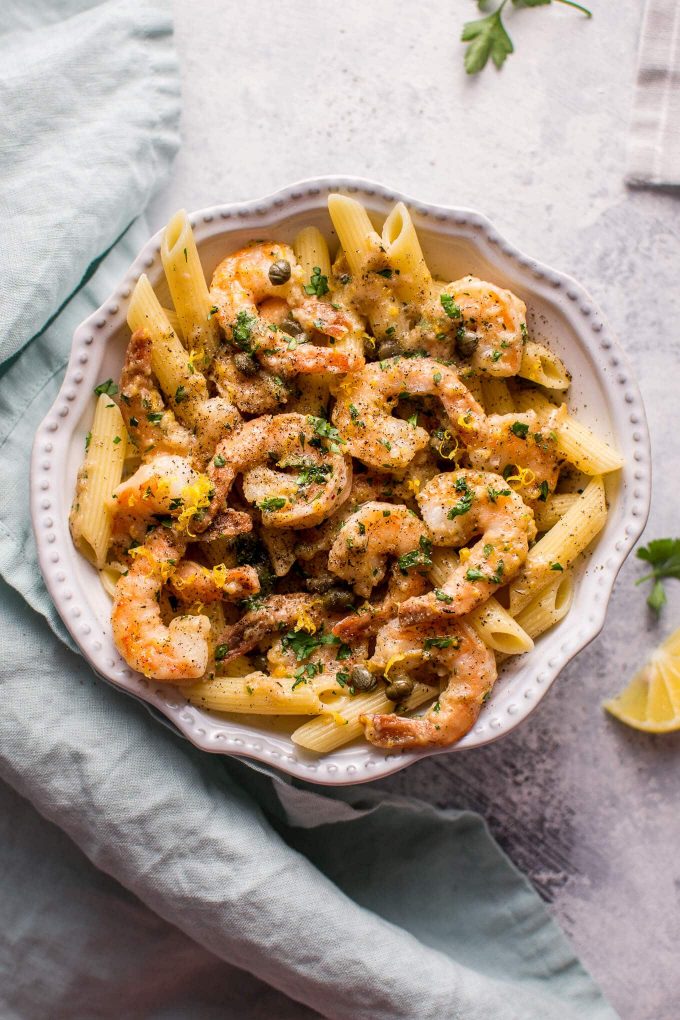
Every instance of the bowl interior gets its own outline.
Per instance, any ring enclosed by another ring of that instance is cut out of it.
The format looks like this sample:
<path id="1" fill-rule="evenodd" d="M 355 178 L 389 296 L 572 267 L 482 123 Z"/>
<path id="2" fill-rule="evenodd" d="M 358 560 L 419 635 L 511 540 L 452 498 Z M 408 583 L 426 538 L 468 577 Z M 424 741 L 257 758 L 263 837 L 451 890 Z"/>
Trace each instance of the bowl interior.
<path id="1" fill-rule="evenodd" d="M 574 377 L 567 401 L 572 412 L 624 453 L 627 467 L 606 479 L 610 514 L 605 530 L 575 570 L 574 605 L 566 620 L 538 640 L 534 651 L 506 663 L 490 700 L 473 729 L 454 749 L 479 746 L 509 731 L 530 712 L 564 664 L 598 632 L 617 571 L 644 524 L 648 500 L 647 433 L 640 398 L 623 356 L 607 333 L 589 295 L 568 278 L 530 260 L 508 245 L 483 218 L 472 212 L 421 207 L 408 201 L 427 260 L 435 276 L 451 280 L 470 273 L 510 288 L 527 303 L 529 332 L 561 356 Z M 81 348 L 91 352 L 70 417 L 55 447 L 54 464 L 63 502 L 59 538 L 75 592 L 92 619 L 97 647 L 83 640 L 82 625 L 73 619 L 46 571 L 40 532 L 36 529 L 45 577 L 64 619 L 95 668 L 108 679 L 159 707 L 188 737 L 206 749 L 246 755 L 266 760 L 289 772 L 312 781 L 332 783 L 360 782 L 393 772 L 419 757 L 423 753 L 385 753 L 360 742 L 341 749 L 320 760 L 295 747 L 289 739 L 290 723 L 272 723 L 256 717 L 221 717 L 187 705 L 179 690 L 133 674 L 118 655 L 110 636 L 110 600 L 102 589 L 95 570 L 75 552 L 68 535 L 68 510 L 93 412 L 92 387 L 104 379 L 119 376 L 129 335 L 125 319 L 127 299 L 140 272 L 146 272 L 164 305 L 170 302 L 161 267 L 158 234 L 139 256 L 118 293 L 77 330 L 66 385 Z M 334 183 L 280 194 L 268 202 L 209 210 L 191 217 L 204 270 L 209 278 L 221 258 L 257 237 L 291 241 L 302 226 L 315 225 L 326 235 L 333 253 L 338 245 L 326 210 L 326 195 L 338 185 Z M 379 190 L 352 186 L 379 227 L 396 197 Z"/>

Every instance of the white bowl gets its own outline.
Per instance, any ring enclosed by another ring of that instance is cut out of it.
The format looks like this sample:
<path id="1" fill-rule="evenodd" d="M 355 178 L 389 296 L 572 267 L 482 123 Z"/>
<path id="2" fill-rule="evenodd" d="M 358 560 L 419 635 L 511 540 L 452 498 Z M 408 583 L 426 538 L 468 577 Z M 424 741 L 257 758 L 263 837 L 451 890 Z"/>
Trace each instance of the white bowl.
<path id="1" fill-rule="evenodd" d="M 178 688 L 148 679 L 132 671 L 118 654 L 111 636 L 109 599 L 102 590 L 95 570 L 76 552 L 69 535 L 68 516 L 77 471 L 94 411 L 93 387 L 103 379 L 119 375 L 129 334 L 126 323 L 127 300 L 140 274 L 146 272 L 164 304 L 169 301 L 159 256 L 161 232 L 150 239 L 113 295 L 75 331 L 68 369 L 59 395 L 37 432 L 32 457 L 31 494 L 32 518 L 44 580 L 62 618 L 87 660 L 102 677 L 160 710 L 188 739 L 203 750 L 255 758 L 299 778 L 322 784 L 354 784 L 386 776 L 427 755 L 477 747 L 502 737 L 531 713 L 564 666 L 600 632 L 616 575 L 645 525 L 650 500 L 650 457 L 648 432 L 641 398 L 627 361 L 589 295 L 576 281 L 527 257 L 503 239 L 485 217 L 470 210 L 424 205 L 379 184 L 353 178 L 322 178 L 304 181 L 258 201 L 212 207 L 190 216 L 206 274 L 210 276 L 218 260 L 253 238 L 270 237 L 290 242 L 302 225 L 316 224 L 329 239 L 333 236 L 325 202 L 329 193 L 340 190 L 357 196 L 380 221 L 400 198 L 409 205 L 432 273 L 450 280 L 471 273 L 511 288 L 527 303 L 530 330 L 563 357 L 574 377 L 568 402 L 579 418 L 612 442 L 625 458 L 625 468 L 606 479 L 610 511 L 606 528 L 576 570 L 573 609 L 559 625 L 538 640 L 532 652 L 509 662 L 474 728 L 454 747 L 442 750 L 386 753 L 367 744 L 356 744 L 318 758 L 296 747 L 287 734 L 262 726 L 211 715 L 187 703 Z"/>

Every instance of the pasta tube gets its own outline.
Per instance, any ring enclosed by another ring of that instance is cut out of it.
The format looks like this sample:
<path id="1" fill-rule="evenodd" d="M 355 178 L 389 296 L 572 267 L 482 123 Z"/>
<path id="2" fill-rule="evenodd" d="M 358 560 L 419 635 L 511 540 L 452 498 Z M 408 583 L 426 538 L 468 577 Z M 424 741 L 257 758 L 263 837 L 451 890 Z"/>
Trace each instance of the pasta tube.
<path id="1" fill-rule="evenodd" d="M 213 358 L 219 344 L 219 332 L 217 322 L 213 316 L 211 300 L 191 226 L 184 210 L 180 210 L 170 220 L 164 232 L 161 244 L 161 257 L 170 292 L 179 322 L 181 335 L 185 341 L 187 348 L 199 351 L 207 362 Z"/>
<path id="2" fill-rule="evenodd" d="M 127 445 L 127 435 L 123 419 L 118 407 L 107 394 L 101 394 L 98 399 L 91 432 L 88 438 L 86 456 L 78 475 L 75 498 L 70 520 L 72 537 L 78 549 L 93 563 L 100 568 L 104 566 L 111 533 L 111 516 L 106 504 L 121 480 Z"/>
<path id="3" fill-rule="evenodd" d="M 534 513 L 535 521 L 538 532 L 545 532 L 554 526 L 574 504 L 579 498 L 577 493 L 561 493 L 549 495 L 545 502 L 537 502 Z"/>
<path id="4" fill-rule="evenodd" d="M 382 232 L 382 242 L 390 266 L 395 272 L 395 290 L 401 301 L 421 301 L 430 294 L 432 287 L 432 278 L 424 257 L 419 240 L 408 209 L 403 202 L 398 202 L 385 221 Z"/>
<path id="5" fill-rule="evenodd" d="M 532 341 L 527 341 L 523 349 L 522 360 L 518 375 L 544 387 L 557 390 L 566 390 L 570 384 L 570 377 L 565 365 L 557 355 L 542 344 Z"/>
<path id="6" fill-rule="evenodd" d="M 555 525 L 532 547 L 522 569 L 509 585 L 511 615 L 516 617 L 532 600 L 540 592 L 554 579 L 554 574 L 567 570 L 604 526 L 608 515 L 602 478 L 598 476 L 592 479 L 582 494 Z"/>
<path id="7" fill-rule="evenodd" d="M 492 596 L 481 606 L 466 617 L 486 645 L 495 651 L 510 654 L 521 654 L 533 649 L 533 641 L 520 625 L 497 600 Z M 432 565 L 429 571 L 429 576 L 436 587 L 443 587 L 458 564 L 460 558 L 453 549 L 437 548 L 432 551 Z"/>
<path id="8" fill-rule="evenodd" d="M 335 749 L 362 735 L 364 730 L 359 718 L 363 715 L 390 713 L 394 712 L 394 703 L 387 699 L 382 689 L 374 692 L 344 697 L 341 702 L 335 702 L 331 715 L 309 721 L 296 729 L 290 736 L 294 743 L 309 750 L 319 753 L 324 753 Z M 435 697 L 437 693 L 436 688 L 416 682 L 413 692 L 404 703 L 406 709 L 411 710 Z"/>
<path id="9" fill-rule="evenodd" d="M 331 274 L 331 265 L 328 245 L 324 237 L 316 227 L 309 226 L 300 231 L 295 238 L 293 246 L 298 262 L 302 268 L 305 281 L 309 281 L 314 271 L 318 267 L 322 276 L 329 278 Z"/>
<path id="10" fill-rule="evenodd" d="M 482 391 L 482 402 L 487 414 L 503 414 L 512 413 L 515 409 L 513 398 L 507 383 L 504 379 L 485 376 L 481 379 Z"/>
<path id="11" fill-rule="evenodd" d="M 252 672 L 244 676 L 220 677 L 182 689 L 190 703 L 199 707 L 216 711 L 235 713 L 313 715 L 319 714 L 327 709 L 321 695 L 342 694 L 342 688 L 332 675 L 324 674 L 318 677 L 297 680 L 292 677 L 274 677 L 258 672 Z"/>
<path id="12" fill-rule="evenodd" d="M 130 300 L 127 320 L 132 333 L 141 328 L 147 330 L 152 340 L 152 369 L 162 390 L 174 406 L 179 417 L 185 421 L 193 419 L 196 412 L 196 403 L 205 401 L 208 397 L 205 379 L 195 366 L 196 352 L 188 354 L 177 335 L 173 330 L 146 275 L 142 274 L 136 285 Z M 175 397 L 181 386 L 183 395 L 181 404 L 175 403 Z"/>
<path id="13" fill-rule="evenodd" d="M 556 445 L 558 453 L 579 470 L 588 475 L 602 474 L 617 470 L 623 466 L 623 458 L 589 428 L 568 414 L 556 429 L 557 440 Z M 516 399 L 517 411 L 535 410 L 539 413 L 554 410 L 554 406 L 543 394 L 528 390 L 517 394 Z"/>

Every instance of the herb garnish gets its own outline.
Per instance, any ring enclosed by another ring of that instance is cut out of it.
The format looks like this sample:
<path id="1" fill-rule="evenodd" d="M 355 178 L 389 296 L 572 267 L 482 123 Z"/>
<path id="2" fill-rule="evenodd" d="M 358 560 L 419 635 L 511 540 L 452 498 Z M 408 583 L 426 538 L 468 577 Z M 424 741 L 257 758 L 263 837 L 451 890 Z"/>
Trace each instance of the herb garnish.
<path id="1" fill-rule="evenodd" d="M 452 319 L 457 319 L 461 318 L 461 310 L 460 308 L 452 296 L 446 293 L 442 293 L 440 296 L 440 302 L 447 316 Z"/>
<path id="2" fill-rule="evenodd" d="M 321 268 L 315 265 L 310 279 L 310 283 L 304 286 L 305 292 L 310 296 L 314 295 L 320 297 L 329 292 L 327 277 L 321 273 Z"/>
<path id="3" fill-rule="evenodd" d="M 648 606 L 658 613 L 667 600 L 665 590 L 662 582 L 663 578 L 672 577 L 680 579 L 680 539 L 665 538 L 650 541 L 648 545 L 637 550 L 636 556 L 650 565 L 652 570 L 639 579 L 636 584 L 642 583 L 648 580 L 654 580 L 654 584 L 647 600 Z"/>
<path id="4" fill-rule="evenodd" d="M 94 389 L 94 394 L 98 396 L 101 395 L 107 395 L 111 397 L 115 396 L 118 392 L 118 386 L 114 383 L 112 379 L 107 379 L 106 381 L 97 385 Z"/>

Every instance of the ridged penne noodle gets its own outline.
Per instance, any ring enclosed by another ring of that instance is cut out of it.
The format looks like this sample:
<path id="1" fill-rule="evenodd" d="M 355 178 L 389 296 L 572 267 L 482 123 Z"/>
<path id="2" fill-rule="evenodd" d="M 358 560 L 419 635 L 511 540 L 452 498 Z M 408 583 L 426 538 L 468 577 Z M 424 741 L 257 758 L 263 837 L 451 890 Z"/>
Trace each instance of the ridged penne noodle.
<path id="1" fill-rule="evenodd" d="M 88 559 L 100 568 L 104 566 L 111 533 L 111 516 L 105 505 L 121 480 L 127 445 L 127 433 L 119 408 L 107 394 L 101 394 L 98 399 L 84 462 L 79 472 L 75 498 L 71 518 L 71 531 L 76 546 Z"/>
<path id="2" fill-rule="evenodd" d="M 328 209 L 352 275 L 361 275 L 368 259 L 381 252 L 381 238 L 373 226 L 366 210 L 357 200 L 338 194 L 331 194 L 328 200 Z"/>
<path id="3" fill-rule="evenodd" d="M 161 257 L 170 292 L 187 349 L 199 351 L 209 360 L 214 356 L 219 342 L 218 325 L 211 310 L 212 303 L 191 226 L 184 210 L 180 210 L 170 220 L 164 232 L 161 244 Z"/>
<path id="4" fill-rule="evenodd" d="M 101 584 L 105 592 L 112 598 L 115 596 L 116 585 L 121 573 L 117 568 L 107 564 L 99 570 L 99 576 Z"/>
<path id="5" fill-rule="evenodd" d="M 477 402 L 483 405 L 483 383 L 481 377 L 473 373 L 462 377 L 462 381 Z"/>
<path id="6" fill-rule="evenodd" d="M 487 414 L 503 414 L 512 413 L 515 409 L 514 400 L 507 383 L 504 379 L 485 376 L 482 379 L 482 402 Z"/>
<path id="7" fill-rule="evenodd" d="M 321 695 L 342 695 L 342 688 L 333 677 L 327 674 L 299 681 L 290 676 L 278 678 L 259 672 L 252 672 L 244 676 L 234 677 L 218 677 L 208 682 L 201 682 L 182 689 L 188 700 L 199 707 L 217 711 L 235 713 L 313 715 L 321 714 L 327 707 Z"/>
<path id="8" fill-rule="evenodd" d="M 592 479 L 584 491 L 553 528 L 548 531 L 531 549 L 522 569 L 509 586 L 511 616 L 516 616 L 541 591 L 551 582 L 555 572 L 566 571 L 604 526 L 607 518 L 607 511 L 604 486 L 601 476 Z"/>
<path id="9" fill-rule="evenodd" d="M 573 583 L 571 573 L 567 572 L 556 577 L 553 581 L 518 614 L 516 621 L 532 638 L 536 638 L 553 626 L 566 616 L 570 609 L 573 599 Z"/>
<path id="10" fill-rule="evenodd" d="M 172 329 L 184 344 L 184 338 L 182 332 L 178 315 L 174 310 L 163 307 L 162 310 L 168 321 Z"/>
<path id="11" fill-rule="evenodd" d="M 291 738 L 295 744 L 311 751 L 322 753 L 335 749 L 363 734 L 363 726 L 359 719 L 363 715 L 390 713 L 394 711 L 394 702 L 387 699 L 383 689 L 374 692 L 345 697 L 333 703 L 332 714 L 308 722 L 299 727 L 292 733 Z M 404 708 L 411 710 L 434 698 L 438 692 L 435 688 L 421 683 L 415 683 L 413 692 L 404 703 Z"/>
<path id="12" fill-rule="evenodd" d="M 538 502 L 534 511 L 535 522 L 539 533 L 547 531 L 555 525 L 574 504 L 578 498 L 578 493 L 561 493 L 549 495 L 545 502 Z"/>
<path id="13" fill-rule="evenodd" d="M 494 651 L 509 654 L 521 654 L 534 648 L 531 638 L 501 604 L 494 597 L 490 597 L 482 606 L 468 615 L 467 619 L 474 627 L 481 639 Z M 454 550 L 440 547 L 432 550 L 432 565 L 429 571 L 430 579 L 436 587 L 443 587 L 458 563 L 460 559 Z"/>
<path id="14" fill-rule="evenodd" d="M 310 226 L 300 231 L 296 236 L 293 245 L 296 257 L 303 270 L 305 282 L 308 282 L 317 266 L 322 276 L 330 279 L 331 271 L 331 265 L 328 245 L 322 233 L 316 227 Z"/>
<path id="15" fill-rule="evenodd" d="M 587 475 L 603 474 L 620 469 L 623 465 L 623 460 L 620 455 L 587 426 L 568 414 L 563 422 L 559 424 L 556 430 L 557 438 L 557 450 L 568 462 Z M 534 410 L 538 412 L 554 410 L 554 405 L 542 394 L 536 391 L 527 390 L 518 392 L 516 398 L 516 408 L 520 411 Z"/>
<path id="16" fill-rule="evenodd" d="M 162 390 L 166 396 L 173 398 L 180 386 L 191 387 L 191 376 L 187 352 L 178 337 L 174 332 L 146 275 L 142 274 L 137 283 L 130 300 L 127 317 L 128 325 L 133 333 L 139 329 L 146 329 L 152 340 L 152 368 Z"/>
<path id="17" fill-rule="evenodd" d="M 395 282 L 395 290 L 402 301 L 422 301 L 429 295 L 432 285 L 432 277 L 424 257 L 409 211 L 403 202 L 398 202 L 385 221 L 382 232 L 382 242 L 390 266 L 397 275 Z"/>
<path id="18" fill-rule="evenodd" d="M 570 377 L 565 365 L 559 357 L 542 344 L 532 341 L 527 341 L 523 349 L 521 365 L 518 374 L 522 377 L 547 388 L 558 390 L 566 390 L 570 384 Z"/>

